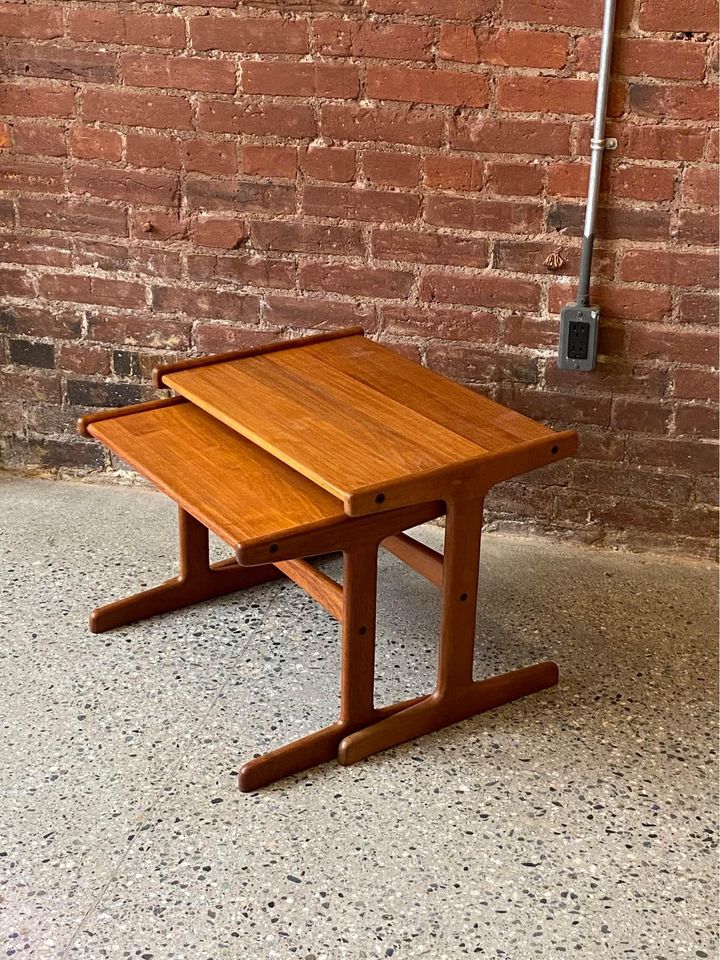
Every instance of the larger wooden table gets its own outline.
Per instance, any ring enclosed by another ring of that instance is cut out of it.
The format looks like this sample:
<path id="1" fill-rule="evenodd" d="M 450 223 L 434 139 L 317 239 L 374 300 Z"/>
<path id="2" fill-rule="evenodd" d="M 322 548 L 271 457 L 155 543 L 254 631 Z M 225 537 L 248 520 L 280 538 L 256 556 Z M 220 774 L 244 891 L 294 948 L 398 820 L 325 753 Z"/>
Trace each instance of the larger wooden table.
<path id="1" fill-rule="evenodd" d="M 358 328 L 250 350 L 187 360 L 155 370 L 155 383 L 176 393 L 168 399 L 90 414 L 79 421 L 80 433 L 97 438 L 178 503 L 181 571 L 173 581 L 94 610 L 90 629 L 99 632 L 283 576 L 293 579 L 342 623 L 342 663 L 339 719 L 332 726 L 245 763 L 239 774 L 240 790 L 252 790 L 335 757 L 344 765 L 557 683 L 558 667 L 549 661 L 483 680 L 472 678 L 480 543 L 484 498 L 492 485 L 570 455 L 578 445 L 575 431 L 558 433 L 434 373 L 365 338 Z M 429 695 L 379 708 L 374 703 L 374 675 L 377 557 L 381 544 L 435 584 L 443 593 L 436 689 Z M 407 529 L 446 514 L 445 548 L 442 556 L 403 533 Z M 344 583 L 338 584 L 306 560 L 335 550 L 344 553 Z M 235 555 L 220 564 L 209 565 L 208 529 L 230 545 Z"/>

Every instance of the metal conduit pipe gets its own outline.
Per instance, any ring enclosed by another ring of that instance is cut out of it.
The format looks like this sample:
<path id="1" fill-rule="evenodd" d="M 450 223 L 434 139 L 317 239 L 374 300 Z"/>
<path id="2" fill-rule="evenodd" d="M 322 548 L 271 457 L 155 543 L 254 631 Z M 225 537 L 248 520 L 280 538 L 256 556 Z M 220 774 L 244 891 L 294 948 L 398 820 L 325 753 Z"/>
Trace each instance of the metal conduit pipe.
<path id="1" fill-rule="evenodd" d="M 597 338 L 600 315 L 600 306 L 590 304 L 590 289 L 594 242 L 604 151 L 617 149 L 617 140 L 605 138 L 608 97 L 610 82 L 615 22 L 616 0 L 605 0 L 594 126 L 591 142 L 591 158 L 588 195 L 582 243 L 579 281 L 576 303 L 564 306 L 561 315 L 559 358 L 558 366 L 562 369 L 592 370 L 596 364 Z"/>

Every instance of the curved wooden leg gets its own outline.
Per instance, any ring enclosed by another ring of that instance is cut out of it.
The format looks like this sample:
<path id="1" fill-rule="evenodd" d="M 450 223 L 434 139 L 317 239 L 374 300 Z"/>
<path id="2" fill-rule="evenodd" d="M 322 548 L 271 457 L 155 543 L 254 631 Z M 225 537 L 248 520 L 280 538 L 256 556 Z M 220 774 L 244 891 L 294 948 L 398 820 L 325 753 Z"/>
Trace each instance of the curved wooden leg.
<path id="1" fill-rule="evenodd" d="M 90 616 L 90 630 L 96 634 L 159 614 L 164 613 L 282 577 L 283 573 L 271 564 L 253 567 L 241 567 L 233 557 L 210 566 L 208 550 L 208 529 L 180 508 L 179 521 L 180 571 L 178 576 L 155 587 L 95 609 Z"/>

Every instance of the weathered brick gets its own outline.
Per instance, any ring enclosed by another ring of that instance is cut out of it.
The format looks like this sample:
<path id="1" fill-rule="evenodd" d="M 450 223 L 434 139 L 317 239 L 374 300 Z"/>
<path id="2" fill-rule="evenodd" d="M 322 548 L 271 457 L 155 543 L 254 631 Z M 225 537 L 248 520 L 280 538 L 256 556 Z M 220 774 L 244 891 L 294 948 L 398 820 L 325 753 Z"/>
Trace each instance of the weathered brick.
<path id="1" fill-rule="evenodd" d="M 186 196 L 190 208 L 198 210 L 218 210 L 235 211 L 239 213 L 263 213 L 274 214 L 293 213 L 295 209 L 295 188 L 291 185 L 239 180 L 226 180 L 188 179 L 186 186 Z"/>
<path id="2" fill-rule="evenodd" d="M 111 124 L 176 129 L 191 129 L 191 106 L 186 98 L 159 94 L 144 94 L 113 90 L 88 90 L 83 94 L 82 107 L 82 117 L 85 122 L 103 122 Z"/>
<path id="3" fill-rule="evenodd" d="M 415 220 L 420 208 L 419 198 L 414 195 L 364 189 L 353 189 L 340 186 L 324 186 L 308 184 L 304 189 L 303 204 L 304 212 L 311 215 L 325 217 L 336 217 L 369 221 L 381 221 L 398 222 Z"/>
<path id="4" fill-rule="evenodd" d="M 63 25 L 62 8 L 46 5 L 35 5 L 31 6 L 21 3 L 1 3 L 0 8 L 0 36 L 23 38 L 37 40 L 45 40 L 57 38 L 63 36 Z"/>
<path id="5" fill-rule="evenodd" d="M 123 147 L 123 138 L 121 134 L 115 131 L 78 125 L 74 125 L 70 130 L 68 140 L 72 156 L 82 159 L 103 160 L 114 162 L 121 160 Z"/>
<path id="6" fill-rule="evenodd" d="M 251 224 L 251 234 L 253 245 L 260 250 L 341 255 L 360 255 L 365 247 L 360 229 L 339 225 L 295 222 L 275 219 L 271 221 L 259 221 Z"/>
<path id="7" fill-rule="evenodd" d="M 452 303 L 486 307 L 531 310 L 537 310 L 540 302 L 540 289 L 536 283 L 508 278 L 485 275 L 470 276 L 447 273 L 436 273 L 428 271 L 423 275 L 420 285 L 420 298 L 426 301 Z"/>
<path id="8" fill-rule="evenodd" d="M 257 176 L 294 179 L 297 171 L 297 148 L 289 146 L 253 145 L 246 145 L 241 148 L 240 166 L 243 173 L 249 176 Z"/>
<path id="9" fill-rule="evenodd" d="M 457 106 L 486 107 L 489 101 L 489 84 L 486 76 L 479 73 L 462 73 L 451 71 L 370 66 L 367 71 L 366 88 L 368 97 L 380 100 L 389 100 Z"/>
<path id="10" fill-rule="evenodd" d="M 233 292 L 216 292 L 210 289 L 154 286 L 152 292 L 153 310 L 164 313 L 178 313 L 193 317 L 222 319 L 235 322 L 251 322 L 257 320 L 259 304 L 257 297 Z"/>
<path id="11" fill-rule="evenodd" d="M 179 188 L 177 178 L 171 174 L 133 171 L 77 164 L 70 173 L 69 182 L 70 188 L 78 194 L 83 194 L 131 203 L 144 203 L 161 205 L 170 205 L 175 202 Z"/>
<path id="12" fill-rule="evenodd" d="M 300 150 L 298 154 L 298 166 L 303 175 L 309 179 L 345 183 L 350 182 L 355 179 L 356 159 L 356 153 L 354 149 L 311 146 L 304 150 Z"/>
<path id="13" fill-rule="evenodd" d="M 220 50 L 253 54 L 257 53 L 282 54 L 305 54 L 308 50 L 307 25 L 305 21 L 271 17 L 264 18 L 242 17 L 199 17 L 190 19 L 190 36 L 193 48 L 197 51 L 212 50 Z"/>
<path id="14" fill-rule="evenodd" d="M 126 85 L 138 87 L 151 87 L 222 93 L 234 93 L 236 88 L 236 70 L 234 64 L 229 61 L 217 60 L 208 60 L 204 58 L 180 57 L 173 55 L 122 54 L 119 59 L 122 80 Z"/>
<path id="15" fill-rule="evenodd" d="M 99 8 L 90 9 L 81 7 L 70 11 L 68 19 L 68 35 L 72 40 L 80 41 L 179 49 L 185 46 L 185 23 L 181 18 L 172 16 L 147 14 L 125 14 Z"/>
<path id="16" fill-rule="evenodd" d="M 41 156 L 62 157 L 67 155 L 67 149 L 63 126 L 53 124 L 16 122 L 13 127 L 13 145 L 15 153 L 34 156 Z"/>
<path id="17" fill-rule="evenodd" d="M 516 30 L 494 30 L 484 25 L 444 24 L 441 29 L 439 48 L 439 56 L 445 59 L 468 63 L 478 63 L 547 69 L 559 69 L 565 66 L 570 44 L 569 34 Z"/>
<path id="18" fill-rule="evenodd" d="M 314 137 L 317 130 L 314 114 L 310 106 L 302 104 L 290 105 L 268 101 L 259 101 L 254 98 L 249 97 L 233 101 L 221 100 L 203 100 L 198 106 L 198 126 L 201 131 L 223 133 L 243 134 L 259 136 L 303 137 Z"/>
<path id="19" fill-rule="evenodd" d="M 418 187 L 420 179 L 420 158 L 416 156 L 398 153 L 387 152 L 365 151 L 362 157 L 362 169 L 365 176 L 370 183 L 379 186 Z"/>
<path id="20" fill-rule="evenodd" d="M 324 262 L 312 262 L 301 266 L 298 277 L 298 281 L 300 290 L 333 292 L 353 297 L 373 297 L 381 299 L 398 299 L 407 297 L 413 282 L 413 275 L 406 271 Z"/>
<path id="21" fill-rule="evenodd" d="M 75 90 L 69 86 L 44 86 L 27 83 L 4 83 L 0 88 L 0 114 L 7 115 L 50 118 L 49 117 L 67 118 L 73 116 L 75 101 Z"/>
<path id="22" fill-rule="evenodd" d="M 345 99 L 357 97 L 359 90 L 359 76 L 357 67 L 283 61 L 245 61 L 242 67 L 242 89 L 245 94 L 260 94 L 278 96 L 333 98 Z"/>
<path id="23" fill-rule="evenodd" d="M 61 45 L 35 44 L 18 41 L 6 44 L 0 55 L 0 69 L 7 74 L 13 74 L 21 76 L 96 83 L 112 83 L 117 81 L 118 74 L 115 54 L 105 52 L 67 48 Z"/>
<path id="24" fill-rule="evenodd" d="M 347 141 L 378 141 L 390 143 L 402 143 L 420 146 L 439 146 L 442 140 L 445 119 L 439 113 L 415 107 L 369 107 L 350 104 L 337 105 L 329 104 L 321 107 L 321 131 L 324 136 Z"/>
<path id="25" fill-rule="evenodd" d="M 466 238 L 432 232 L 374 229 L 372 235 L 371 249 L 374 257 L 383 260 L 394 260 L 415 263 L 429 263 L 462 266 L 485 267 L 488 262 L 488 243 L 485 239 Z"/>
<path id="26" fill-rule="evenodd" d="M 430 195 L 425 203 L 425 219 L 429 223 L 437 226 L 505 233 L 530 233 L 539 231 L 543 213 L 542 205 L 533 203 L 523 203 L 501 200 L 481 200 L 445 195 Z"/>
<path id="27" fill-rule="evenodd" d="M 200 216 L 192 223 L 190 230 L 193 241 L 200 246 L 218 247 L 224 249 L 237 249 L 249 235 L 246 221 L 231 217 Z"/>
<path id="28" fill-rule="evenodd" d="M 541 155 L 567 155 L 570 150 L 570 126 L 565 123 L 540 122 L 533 120 L 522 120 L 487 118 L 473 114 L 461 113 L 453 121 L 450 136 L 450 146 L 465 150 L 476 150 L 483 153 L 514 154 L 519 153 Z"/>

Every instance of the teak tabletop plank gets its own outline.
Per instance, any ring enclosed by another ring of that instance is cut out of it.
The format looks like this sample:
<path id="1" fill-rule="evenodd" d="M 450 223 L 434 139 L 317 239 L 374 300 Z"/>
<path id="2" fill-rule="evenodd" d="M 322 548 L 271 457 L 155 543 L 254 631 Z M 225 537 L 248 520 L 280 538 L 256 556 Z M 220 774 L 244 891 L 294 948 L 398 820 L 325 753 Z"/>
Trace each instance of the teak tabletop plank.
<path id="1" fill-rule="evenodd" d="M 331 341 L 321 345 L 321 350 L 309 344 L 303 351 L 353 376 L 360 381 L 475 443 L 490 452 L 554 433 L 551 429 L 487 398 L 366 338 L 357 336 L 346 340 Z"/>
<path id="2" fill-rule="evenodd" d="M 87 430 L 236 550 L 244 542 L 282 542 L 283 537 L 296 536 L 300 530 L 316 529 L 346 520 L 342 505 L 337 499 L 190 403 L 183 402 L 90 423 Z"/>
<path id="3" fill-rule="evenodd" d="M 527 458 L 528 447 L 558 436 L 546 428 L 357 335 L 296 346 L 286 350 L 166 373 L 162 382 L 343 501 L 346 511 L 351 517 L 440 498 L 465 484 L 481 480 L 484 462 L 494 461 L 493 478 L 513 476 L 512 460 L 524 449 L 517 472 L 523 472 L 551 459 L 539 448 L 532 462 Z"/>

